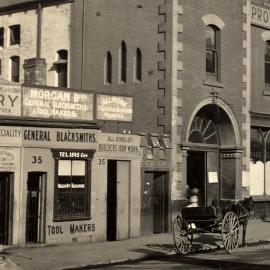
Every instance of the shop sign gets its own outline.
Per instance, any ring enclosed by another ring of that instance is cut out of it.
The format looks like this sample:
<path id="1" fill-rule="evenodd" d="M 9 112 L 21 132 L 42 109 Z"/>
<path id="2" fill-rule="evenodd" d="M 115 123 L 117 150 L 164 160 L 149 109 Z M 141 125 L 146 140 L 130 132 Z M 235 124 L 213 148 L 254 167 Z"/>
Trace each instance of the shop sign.
<path id="1" fill-rule="evenodd" d="M 5 116 L 21 116 L 21 88 L 20 86 L 6 85 L 0 85 L 0 115 Z"/>
<path id="2" fill-rule="evenodd" d="M 22 129 L 19 127 L 18 127 L 0 126 L 0 138 L 1 144 L 10 145 L 18 145 L 20 146 L 22 142 Z"/>
<path id="3" fill-rule="evenodd" d="M 80 120 L 89 121 L 93 120 L 93 94 L 87 93 L 77 92 L 58 90 L 49 89 L 33 88 L 23 87 L 23 116 L 37 118 L 59 119 L 72 120 Z"/>
<path id="4" fill-rule="evenodd" d="M 140 155 L 140 138 L 139 136 L 123 134 L 118 134 L 100 133 L 99 136 L 98 143 L 99 141 L 98 147 L 98 151 L 101 152 L 106 152 L 110 153 L 111 152 L 126 153 Z"/>
<path id="5" fill-rule="evenodd" d="M 56 158 L 65 159 L 89 159 L 91 157 L 91 153 L 86 151 L 58 151 L 54 153 L 54 157 Z"/>
<path id="6" fill-rule="evenodd" d="M 133 98 L 131 97 L 118 96 L 102 95 L 96 95 L 96 116 L 98 120 L 102 120 L 123 121 L 132 121 L 133 115 Z"/>
<path id="7" fill-rule="evenodd" d="M 12 148 L 4 147 L 0 147 L 0 169 L 17 168 L 20 161 L 20 149 L 18 148 Z"/>
<path id="8" fill-rule="evenodd" d="M 69 223 L 69 230 L 66 232 L 63 226 L 59 225 L 48 225 L 48 236 L 60 235 L 63 234 L 68 233 L 71 235 L 79 233 L 79 234 L 84 233 L 90 233 L 95 232 L 96 228 L 96 225 L 92 223 L 88 223 L 80 224 L 71 223 L 70 225 Z"/>
<path id="9" fill-rule="evenodd" d="M 61 147 L 66 148 L 70 148 L 74 147 L 75 148 L 84 147 L 91 148 L 95 148 L 97 141 L 97 130 L 83 129 L 64 129 L 42 128 L 28 128 L 24 127 L 22 130 L 22 138 L 24 146 L 37 146 L 41 147 L 41 146 L 54 148 Z"/>
<path id="10" fill-rule="evenodd" d="M 259 6 L 253 5 L 251 5 L 251 23 L 257 25 L 268 28 L 270 28 L 270 9 L 267 9 Z"/>

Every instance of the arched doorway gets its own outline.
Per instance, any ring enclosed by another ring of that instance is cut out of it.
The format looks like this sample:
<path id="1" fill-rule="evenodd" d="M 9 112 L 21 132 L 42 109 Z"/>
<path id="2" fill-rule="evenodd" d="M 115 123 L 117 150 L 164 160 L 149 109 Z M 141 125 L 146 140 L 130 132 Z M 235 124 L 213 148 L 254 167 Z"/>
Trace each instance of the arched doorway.
<path id="1" fill-rule="evenodd" d="M 220 100 L 220 104 L 211 102 L 197 108 L 193 113 L 189 123 L 186 135 L 186 142 L 183 147 L 187 150 L 186 171 L 186 183 L 190 190 L 194 188 L 199 189 L 199 205 L 211 205 L 213 200 L 226 199 L 235 199 L 241 176 L 241 156 L 239 151 L 240 147 L 240 139 L 239 130 L 236 119 L 231 111 L 227 112 L 228 108 Z"/>

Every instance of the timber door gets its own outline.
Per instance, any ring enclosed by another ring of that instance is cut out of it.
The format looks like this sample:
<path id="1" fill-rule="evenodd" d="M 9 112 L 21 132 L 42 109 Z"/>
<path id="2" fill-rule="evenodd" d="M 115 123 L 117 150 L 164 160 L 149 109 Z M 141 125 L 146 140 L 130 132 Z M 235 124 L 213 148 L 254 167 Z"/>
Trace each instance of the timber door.
<path id="1" fill-rule="evenodd" d="M 13 178 L 13 174 L 11 173 L 5 172 L 1 172 L 0 175 L 0 244 L 4 245 L 8 245 L 11 240 L 10 237 L 11 233 L 10 230 L 12 222 L 12 209 L 11 207 L 13 198 L 12 197 L 12 185 L 11 183 Z"/>
<path id="2" fill-rule="evenodd" d="M 28 172 L 27 191 L 27 198 L 26 221 L 26 243 L 40 243 L 45 242 L 45 205 L 46 183 L 46 173 L 38 172 Z"/>
<path id="3" fill-rule="evenodd" d="M 130 170 L 130 161 L 124 161 L 108 160 L 108 174 L 107 197 L 107 240 L 110 241 L 120 240 L 129 238 L 130 234 Z"/>

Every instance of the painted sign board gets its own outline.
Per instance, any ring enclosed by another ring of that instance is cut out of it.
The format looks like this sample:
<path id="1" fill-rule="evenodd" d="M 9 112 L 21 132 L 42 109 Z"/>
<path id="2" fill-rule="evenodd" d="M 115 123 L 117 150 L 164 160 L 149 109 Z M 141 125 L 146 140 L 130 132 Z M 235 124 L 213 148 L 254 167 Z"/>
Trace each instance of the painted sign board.
<path id="1" fill-rule="evenodd" d="M 0 147 L 0 170 L 6 169 L 4 170 L 14 169 L 18 168 L 20 163 L 20 148 L 2 147 Z"/>
<path id="2" fill-rule="evenodd" d="M 80 120 L 89 121 L 93 120 L 93 94 L 89 93 L 77 92 L 71 91 L 67 91 L 43 88 L 23 87 L 23 111 L 22 115 L 26 117 L 40 118 L 53 119 Z"/>
<path id="3" fill-rule="evenodd" d="M 131 97 L 118 96 L 104 95 L 96 95 L 96 116 L 98 120 L 102 120 L 123 121 L 132 121 L 133 115 L 133 98 Z"/>
<path id="4" fill-rule="evenodd" d="M 21 86 L 11 85 L 6 85 L 2 84 L 4 85 L 0 85 L 0 115 L 3 116 L 21 116 Z"/>
<path id="5" fill-rule="evenodd" d="M 251 19 L 251 23 L 265 28 L 269 28 L 270 30 L 270 9 L 269 9 L 254 5 L 251 5 L 251 15 L 250 13 Z"/>

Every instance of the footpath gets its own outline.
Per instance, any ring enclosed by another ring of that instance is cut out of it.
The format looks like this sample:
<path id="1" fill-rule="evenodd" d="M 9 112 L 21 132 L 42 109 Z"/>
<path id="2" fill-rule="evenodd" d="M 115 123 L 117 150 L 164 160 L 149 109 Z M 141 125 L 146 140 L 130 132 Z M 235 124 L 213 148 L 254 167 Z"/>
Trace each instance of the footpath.
<path id="1" fill-rule="evenodd" d="M 77 244 L 37 247 L 12 248 L 0 251 L 0 256 L 5 256 L 6 263 L 13 266 L 5 267 L 5 263 L 0 264 L 0 270 L 5 269 L 17 269 L 30 270 L 35 269 L 40 270 L 81 269 L 94 268 L 103 265 L 108 265 L 112 264 L 146 259 L 172 255 L 176 254 L 174 247 L 172 234 L 155 234 L 155 235 L 140 237 L 121 241 L 86 244 Z M 249 221 L 247 232 L 247 241 L 248 245 L 270 244 L 270 222 L 256 221 Z M 202 235 L 195 237 L 193 247 L 193 252 L 197 252 L 210 250 L 220 248 L 221 239 L 210 235 Z"/>

